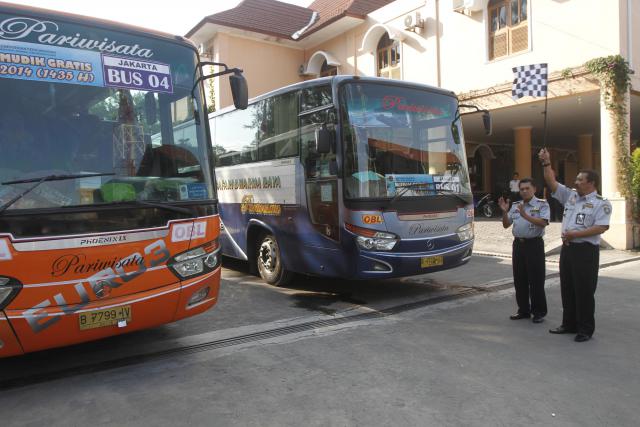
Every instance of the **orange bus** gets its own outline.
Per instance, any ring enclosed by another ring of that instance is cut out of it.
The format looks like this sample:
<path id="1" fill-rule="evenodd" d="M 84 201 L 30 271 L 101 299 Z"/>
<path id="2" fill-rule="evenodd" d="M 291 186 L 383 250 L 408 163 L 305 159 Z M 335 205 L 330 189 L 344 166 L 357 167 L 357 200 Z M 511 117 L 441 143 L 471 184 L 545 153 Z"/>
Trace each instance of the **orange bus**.
<path id="1" fill-rule="evenodd" d="M 204 79 L 228 73 L 236 106 L 247 108 L 247 86 L 241 71 L 224 65 L 200 62 L 196 47 L 184 38 L 85 17 L 0 3 L 0 240 L 0 358 L 83 342 L 159 325 L 204 312 L 217 303 L 220 276 L 219 237 L 220 227 L 211 161 L 212 157 L 203 83 Z M 205 64 L 220 66 L 219 73 L 204 75 Z"/>

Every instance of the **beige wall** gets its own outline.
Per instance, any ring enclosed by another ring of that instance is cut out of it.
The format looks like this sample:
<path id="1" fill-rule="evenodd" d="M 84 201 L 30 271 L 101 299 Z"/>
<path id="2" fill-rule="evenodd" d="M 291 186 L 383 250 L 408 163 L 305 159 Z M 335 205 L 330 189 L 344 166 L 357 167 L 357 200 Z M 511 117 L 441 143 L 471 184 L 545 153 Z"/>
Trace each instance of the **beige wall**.
<path id="1" fill-rule="evenodd" d="M 354 61 L 355 43 L 356 43 L 353 32 L 347 32 L 312 48 L 304 51 L 304 64 L 307 64 L 313 54 L 319 51 L 322 51 L 330 54 L 337 59 L 338 59 L 341 65 L 338 68 L 338 74 L 355 74 L 355 65 Z"/>
<path id="2" fill-rule="evenodd" d="M 243 68 L 248 84 L 250 98 L 261 94 L 303 80 L 298 74 L 298 66 L 304 62 L 304 51 L 233 36 L 218 33 L 213 41 L 214 51 L 214 61 L 223 62 L 232 67 Z M 220 109 L 232 104 L 232 99 L 227 76 L 216 80 L 216 107 Z"/>

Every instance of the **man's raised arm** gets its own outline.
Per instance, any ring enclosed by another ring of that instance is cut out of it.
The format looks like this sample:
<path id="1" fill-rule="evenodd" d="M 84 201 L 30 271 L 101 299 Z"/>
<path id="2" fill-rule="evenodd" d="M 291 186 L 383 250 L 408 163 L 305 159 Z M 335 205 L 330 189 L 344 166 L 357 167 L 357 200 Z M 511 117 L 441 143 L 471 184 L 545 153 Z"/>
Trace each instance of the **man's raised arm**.
<path id="1" fill-rule="evenodd" d="M 546 148 L 542 148 L 538 154 L 538 157 L 543 167 L 544 177 L 545 182 L 552 192 L 556 192 L 557 187 L 558 183 L 555 176 L 555 173 L 551 167 L 550 155 Z"/>

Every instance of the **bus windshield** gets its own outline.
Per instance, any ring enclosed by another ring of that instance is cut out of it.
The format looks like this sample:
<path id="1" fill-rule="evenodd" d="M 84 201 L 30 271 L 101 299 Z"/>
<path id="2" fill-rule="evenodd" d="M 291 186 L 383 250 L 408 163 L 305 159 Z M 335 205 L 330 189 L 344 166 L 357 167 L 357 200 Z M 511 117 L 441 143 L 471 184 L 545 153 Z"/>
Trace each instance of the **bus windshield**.
<path id="1" fill-rule="evenodd" d="M 342 134 L 344 145 L 344 155 L 345 199 L 372 198 L 423 197 L 444 194 L 467 194 L 471 192 L 465 158 L 461 123 L 457 111 L 457 101 L 454 97 L 419 89 L 376 83 L 357 82 L 342 85 L 340 96 L 342 115 Z"/>
<path id="2" fill-rule="evenodd" d="M 0 107 L 0 184 L 0 207 L 34 184 L 10 182 L 32 180 L 52 175 L 79 175 L 73 179 L 46 181 L 7 208 L 6 213 L 21 210 L 109 204 L 133 201 L 167 202 L 178 201 L 195 201 L 214 198 L 204 123 L 206 119 L 200 106 L 195 112 L 194 105 L 202 105 L 200 90 L 192 91 L 199 74 L 196 52 L 188 47 L 144 37 L 128 36 L 136 46 L 145 46 L 147 55 L 132 58 L 79 49 L 5 40 L 0 43 L 0 88 L 4 101 Z M 123 37 L 120 33 L 94 28 L 82 32 L 96 33 L 96 38 L 113 40 Z"/>

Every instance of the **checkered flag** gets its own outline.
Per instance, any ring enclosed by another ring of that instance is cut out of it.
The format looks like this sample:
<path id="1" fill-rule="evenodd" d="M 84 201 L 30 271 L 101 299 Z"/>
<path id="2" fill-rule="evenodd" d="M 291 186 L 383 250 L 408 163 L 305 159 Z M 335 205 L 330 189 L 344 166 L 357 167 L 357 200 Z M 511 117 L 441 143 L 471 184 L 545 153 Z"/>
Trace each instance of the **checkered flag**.
<path id="1" fill-rule="evenodd" d="M 540 97 L 547 96 L 547 86 L 548 68 L 546 63 L 541 64 L 536 64 L 514 67 L 513 66 L 514 78 L 512 90 L 512 99 L 518 99 L 524 96 Z"/>

